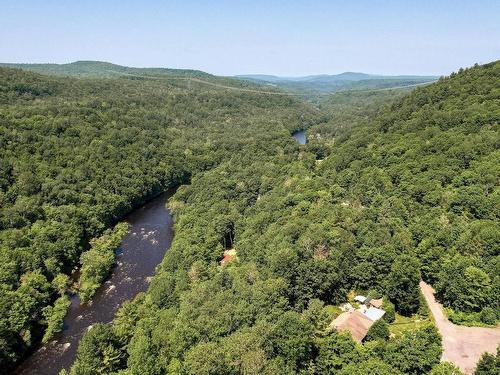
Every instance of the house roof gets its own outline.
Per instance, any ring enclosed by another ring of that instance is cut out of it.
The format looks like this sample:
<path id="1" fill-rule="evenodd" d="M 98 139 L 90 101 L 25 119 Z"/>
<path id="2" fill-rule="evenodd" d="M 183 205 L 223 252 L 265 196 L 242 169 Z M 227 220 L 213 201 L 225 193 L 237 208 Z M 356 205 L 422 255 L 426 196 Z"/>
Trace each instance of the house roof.
<path id="1" fill-rule="evenodd" d="M 220 263 L 223 264 L 227 263 L 233 260 L 234 258 L 234 256 L 232 255 L 226 254 L 228 255 L 224 255 L 224 256 Z"/>
<path id="2" fill-rule="evenodd" d="M 363 303 L 366 301 L 366 297 L 361 295 L 358 295 L 354 297 L 354 300 L 358 302 Z"/>
<path id="3" fill-rule="evenodd" d="M 381 309 L 371 306 L 363 313 L 366 317 L 373 321 L 376 321 L 383 317 L 383 316 L 385 313 L 385 311 Z"/>
<path id="4" fill-rule="evenodd" d="M 379 298 L 381 299 L 372 299 L 369 301 L 370 305 L 376 308 L 381 308 L 381 307 L 383 303 L 383 298 Z"/>
<path id="5" fill-rule="evenodd" d="M 230 262 L 236 258 L 237 254 L 236 250 L 234 249 L 231 249 L 224 251 L 223 258 L 220 262 L 221 265 Z"/>
<path id="6" fill-rule="evenodd" d="M 370 328 L 374 322 L 360 312 L 358 311 L 352 311 L 350 312 L 345 312 L 339 315 L 331 324 L 331 326 L 339 331 L 349 331 L 355 340 L 361 343 Z"/>

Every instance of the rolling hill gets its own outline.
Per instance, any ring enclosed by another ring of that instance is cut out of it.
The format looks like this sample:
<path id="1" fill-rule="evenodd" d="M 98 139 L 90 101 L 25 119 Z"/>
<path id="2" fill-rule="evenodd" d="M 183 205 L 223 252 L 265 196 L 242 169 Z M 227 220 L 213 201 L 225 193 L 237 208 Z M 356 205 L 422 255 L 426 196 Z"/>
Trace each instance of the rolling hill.
<path id="1" fill-rule="evenodd" d="M 206 170 L 177 191 L 170 203 L 175 219 L 175 238 L 147 292 L 123 307 L 112 325 L 97 325 L 82 339 L 71 374 L 90 374 L 101 369 L 146 374 L 178 373 L 193 374 L 397 374 L 414 375 L 440 373 L 441 338 L 420 298 L 418 285 L 421 278 L 435 286 L 439 300 L 459 318 L 495 326 L 499 318 L 499 232 L 498 228 L 499 128 L 498 83 L 500 62 L 466 69 L 396 99 L 390 106 L 369 114 L 365 122 L 351 127 L 335 141 L 311 134 L 309 143 L 299 148 L 284 148 L 275 153 L 254 157 L 249 149 L 236 151 L 232 158 L 210 170 Z M 389 313 L 380 322 L 380 330 L 362 346 L 348 335 L 328 328 L 353 291 L 384 299 L 383 309 Z M 221 264 L 229 235 L 234 260 Z M 419 323 L 401 326 L 400 319 Z M 113 353 L 114 363 L 109 363 L 109 353 Z"/>
<path id="2" fill-rule="evenodd" d="M 409 86 L 423 84 L 437 80 L 437 76 L 425 76 L 405 75 L 391 76 L 377 75 L 355 72 L 346 72 L 334 75 L 315 75 L 299 77 L 283 77 L 271 75 L 261 75 L 257 74 L 241 75 L 234 76 L 237 78 L 270 85 L 274 85 L 279 88 L 293 92 L 305 92 L 310 94 L 319 93 L 332 93 L 344 90 L 365 90 L 376 89 L 397 88 L 403 86 Z"/>

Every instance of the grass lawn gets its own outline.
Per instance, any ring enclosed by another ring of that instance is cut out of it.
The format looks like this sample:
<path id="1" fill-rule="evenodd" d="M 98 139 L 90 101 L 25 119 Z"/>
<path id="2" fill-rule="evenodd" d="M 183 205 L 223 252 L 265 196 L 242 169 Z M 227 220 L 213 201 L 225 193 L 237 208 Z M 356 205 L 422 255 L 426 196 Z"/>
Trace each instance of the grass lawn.
<path id="1" fill-rule="evenodd" d="M 398 336 L 402 334 L 407 331 L 415 330 L 432 324 L 431 320 L 427 317 L 416 314 L 410 317 L 405 317 L 397 314 L 394 322 L 390 324 L 390 333 Z"/>
<path id="2" fill-rule="evenodd" d="M 330 316 L 332 319 L 336 317 L 342 313 L 342 311 L 339 306 L 331 305 L 326 305 L 324 308 Z"/>

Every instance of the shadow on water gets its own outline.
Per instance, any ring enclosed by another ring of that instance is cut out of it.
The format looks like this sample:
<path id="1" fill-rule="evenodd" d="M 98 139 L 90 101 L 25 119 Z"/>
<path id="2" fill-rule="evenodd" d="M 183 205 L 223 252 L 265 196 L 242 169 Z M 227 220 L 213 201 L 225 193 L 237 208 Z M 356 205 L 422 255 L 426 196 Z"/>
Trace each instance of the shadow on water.
<path id="1" fill-rule="evenodd" d="M 79 339 L 94 324 L 100 322 L 110 322 L 121 304 L 126 300 L 133 298 L 136 294 L 147 289 L 150 278 L 154 273 L 156 267 L 162 260 L 166 251 L 170 246 L 173 236 L 172 218 L 166 206 L 166 202 L 171 193 L 164 193 L 131 213 L 124 220 L 130 224 L 130 230 L 121 243 L 120 248 L 117 252 L 117 263 L 111 275 L 98 291 L 90 303 L 85 305 L 80 304 L 77 296 L 73 296 L 71 305 L 64 322 L 63 331 L 51 342 L 41 347 L 18 366 L 13 373 L 18 374 L 54 375 L 64 368 L 68 369 L 74 361 Z"/>

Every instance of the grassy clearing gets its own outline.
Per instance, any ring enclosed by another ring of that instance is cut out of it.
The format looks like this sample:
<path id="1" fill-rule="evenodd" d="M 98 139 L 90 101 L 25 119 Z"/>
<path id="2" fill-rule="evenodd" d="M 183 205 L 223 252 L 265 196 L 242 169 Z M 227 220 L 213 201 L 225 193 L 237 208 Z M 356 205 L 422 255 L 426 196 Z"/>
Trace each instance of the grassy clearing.
<path id="1" fill-rule="evenodd" d="M 424 316 L 417 314 L 413 315 L 410 317 L 405 317 L 396 313 L 396 317 L 394 322 L 390 324 L 390 333 L 396 336 L 402 335 L 404 332 L 416 330 L 433 324 L 429 317 Z"/>
<path id="2" fill-rule="evenodd" d="M 342 311 L 339 306 L 331 305 L 326 305 L 324 308 L 327 313 L 329 314 L 332 319 L 336 317 L 342 313 Z"/>

